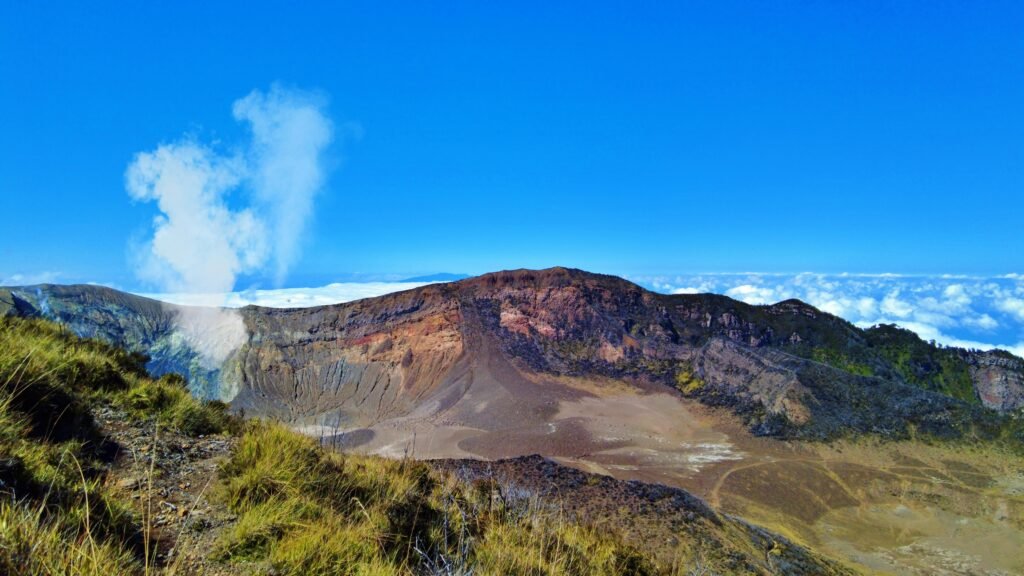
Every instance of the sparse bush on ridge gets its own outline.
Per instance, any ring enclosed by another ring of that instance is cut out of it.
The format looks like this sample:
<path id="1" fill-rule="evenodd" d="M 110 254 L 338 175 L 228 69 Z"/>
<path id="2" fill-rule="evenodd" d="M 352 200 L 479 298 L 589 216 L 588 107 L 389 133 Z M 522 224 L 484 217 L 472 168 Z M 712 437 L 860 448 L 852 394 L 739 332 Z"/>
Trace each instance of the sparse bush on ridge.
<path id="1" fill-rule="evenodd" d="M 189 392 L 183 379 L 177 375 L 166 375 L 157 380 L 146 377 L 133 378 L 131 386 L 116 397 L 117 402 L 140 418 L 154 417 L 161 423 L 177 429 L 186 434 L 191 435 L 211 434 L 226 431 L 232 424 L 227 405 L 219 401 L 199 401 Z"/>
<path id="2" fill-rule="evenodd" d="M 4 384 L 3 393 L 12 409 L 31 420 L 34 435 L 51 439 L 61 439 L 69 434 L 80 436 L 82 427 L 93 427 L 88 403 L 97 400 L 107 401 L 126 409 L 141 419 L 153 418 L 162 425 L 176 428 L 187 434 L 208 434 L 224 431 L 232 423 L 225 404 L 218 402 L 205 402 L 192 397 L 180 376 L 170 375 L 157 379 L 150 378 L 145 369 L 146 356 L 127 352 L 99 341 L 79 338 L 54 323 L 36 319 L 2 318 L 0 322 L 0 383 Z"/>
<path id="3" fill-rule="evenodd" d="M 693 371 L 692 366 L 688 363 L 682 363 L 675 374 L 674 381 L 675 387 L 681 392 L 686 395 L 693 395 L 702 389 L 706 383 Z"/>

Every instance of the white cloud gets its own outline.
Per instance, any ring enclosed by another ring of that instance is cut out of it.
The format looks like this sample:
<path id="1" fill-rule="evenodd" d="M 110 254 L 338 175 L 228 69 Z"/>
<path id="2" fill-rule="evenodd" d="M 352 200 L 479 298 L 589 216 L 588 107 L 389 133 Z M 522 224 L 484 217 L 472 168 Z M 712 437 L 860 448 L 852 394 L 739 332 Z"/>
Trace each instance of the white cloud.
<path id="1" fill-rule="evenodd" d="M 943 290 L 943 295 L 949 300 L 965 306 L 970 303 L 972 299 L 967 295 L 967 290 L 963 284 L 952 284 L 947 286 Z"/>
<path id="2" fill-rule="evenodd" d="M 697 294 L 714 292 L 715 284 L 708 282 L 700 282 L 692 285 L 677 287 L 667 284 L 665 286 L 665 291 L 674 294 Z"/>
<path id="3" fill-rule="evenodd" d="M 975 317 L 966 317 L 962 320 L 964 324 L 982 330 L 993 330 L 999 327 L 999 323 L 987 313 L 985 313 Z"/>
<path id="4" fill-rule="evenodd" d="M 873 315 L 877 314 L 878 308 L 878 303 L 874 297 L 860 297 L 856 303 L 856 308 L 859 315 L 863 317 L 873 316 Z"/>
<path id="5" fill-rule="evenodd" d="M 752 285 L 753 284 L 743 284 L 726 290 L 725 294 L 738 300 L 751 304 L 766 304 L 776 301 L 775 291 L 770 288 Z"/>
<path id="6" fill-rule="evenodd" d="M 990 350 L 996 348 L 1004 349 L 1024 359 L 1024 341 L 1011 345 L 997 345 L 960 338 L 946 334 L 935 327 L 924 323 L 884 319 L 876 323 L 857 323 L 862 327 L 869 327 L 878 323 L 894 324 L 914 332 L 923 339 L 947 346 L 971 349 Z"/>
<path id="7" fill-rule="evenodd" d="M 835 296 L 830 293 L 821 293 L 819 294 L 809 294 L 806 300 L 820 309 L 834 315 L 846 318 L 869 317 L 877 314 L 878 302 L 872 297 L 855 297 Z"/>
<path id="8" fill-rule="evenodd" d="M 900 299 L 900 290 L 893 290 L 885 296 L 881 304 L 881 311 L 885 314 L 889 314 L 901 318 L 906 318 L 913 313 L 913 307 L 908 303 Z"/>
<path id="9" fill-rule="evenodd" d="M 1010 314 L 1024 322 L 1024 299 L 1013 297 L 1006 297 L 996 301 L 996 307 L 1000 310 Z"/>
<path id="10" fill-rule="evenodd" d="M 54 283 L 60 278 L 61 274 L 57 272 L 47 271 L 42 272 L 20 273 L 15 273 L 5 276 L 0 276 L 0 286 L 23 286 L 41 284 Z"/>
<path id="11" fill-rule="evenodd" d="M 721 293 L 751 304 L 767 304 L 790 298 L 798 298 L 822 310 L 841 317 L 862 326 L 870 326 L 881 322 L 896 323 L 918 332 L 922 337 L 946 344 L 988 349 L 998 347 L 1020 353 L 1024 333 L 1024 277 L 1015 274 L 989 277 L 948 274 L 937 276 L 913 276 L 890 274 L 823 274 L 811 273 L 789 274 L 704 274 L 690 276 L 677 275 L 669 280 L 662 276 L 655 289 L 669 293 L 688 293 L 696 290 Z"/>

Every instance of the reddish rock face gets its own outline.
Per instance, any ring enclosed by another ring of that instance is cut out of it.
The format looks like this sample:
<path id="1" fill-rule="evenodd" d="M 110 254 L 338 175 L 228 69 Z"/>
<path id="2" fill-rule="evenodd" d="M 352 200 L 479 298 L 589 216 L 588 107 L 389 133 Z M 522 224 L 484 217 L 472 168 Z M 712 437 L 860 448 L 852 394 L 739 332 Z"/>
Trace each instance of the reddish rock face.
<path id="1" fill-rule="evenodd" d="M 971 377 L 974 382 L 978 396 L 984 406 L 988 408 L 1000 411 L 1012 411 L 1024 406 L 1024 362 L 1018 359 L 988 352 L 974 353 L 969 359 Z"/>
<path id="2" fill-rule="evenodd" d="M 421 289 L 343 305 L 293 310 L 246 309 L 244 313 L 252 339 L 236 359 L 240 389 L 232 404 L 251 413 L 268 415 L 294 421 L 330 415 L 332 419 L 347 426 L 362 426 L 410 412 L 424 395 L 436 389 L 465 351 L 458 301 L 437 286 Z"/>

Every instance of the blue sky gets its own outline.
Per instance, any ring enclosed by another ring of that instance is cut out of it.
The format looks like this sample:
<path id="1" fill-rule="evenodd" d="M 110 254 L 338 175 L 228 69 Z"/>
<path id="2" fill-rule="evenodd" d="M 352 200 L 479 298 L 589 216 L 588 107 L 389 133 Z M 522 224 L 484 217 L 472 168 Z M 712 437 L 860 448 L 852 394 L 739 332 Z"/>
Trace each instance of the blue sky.
<path id="1" fill-rule="evenodd" d="M 1024 196 L 1024 13 L 1021 3 L 738 2 L 637 3 L 349 3 L 296 8 L 282 3 L 136 3 L 87 5 L 7 2 L 0 9 L 0 207 L 7 216 L 0 230 L 0 277 L 102 282 L 146 290 L 131 251 L 152 234 L 156 205 L 128 197 L 124 174 L 137 154 L 189 137 L 226 150 L 247 140 L 247 126 L 232 115 L 233 102 L 276 83 L 317 93 L 335 136 L 324 154 L 325 178 L 283 286 L 304 286 L 355 278 L 391 278 L 443 271 L 477 273 L 506 268 L 563 265 L 637 277 L 737 271 L 997 275 L 1024 271 L 1020 217 Z M 269 267 L 240 274 L 239 287 L 276 285 Z"/>

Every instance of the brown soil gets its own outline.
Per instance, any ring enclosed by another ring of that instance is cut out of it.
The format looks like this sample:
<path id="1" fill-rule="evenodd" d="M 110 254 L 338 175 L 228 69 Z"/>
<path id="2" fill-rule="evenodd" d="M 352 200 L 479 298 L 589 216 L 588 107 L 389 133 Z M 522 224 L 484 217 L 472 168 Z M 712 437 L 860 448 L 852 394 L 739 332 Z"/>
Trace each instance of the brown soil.
<path id="1" fill-rule="evenodd" d="M 121 491 L 133 502 L 149 533 L 150 557 L 154 557 L 158 566 L 173 567 L 177 572 L 187 574 L 230 575 L 249 573 L 244 565 L 210 562 L 207 557 L 212 543 L 223 529 L 233 523 L 236 517 L 212 496 L 215 490 L 218 462 L 228 455 L 234 440 L 228 436 L 190 437 L 149 426 L 131 426 L 124 424 L 131 420 L 118 410 L 107 407 L 96 410 L 96 418 L 104 433 L 119 446 L 109 477 L 114 483 L 113 489 Z"/>

